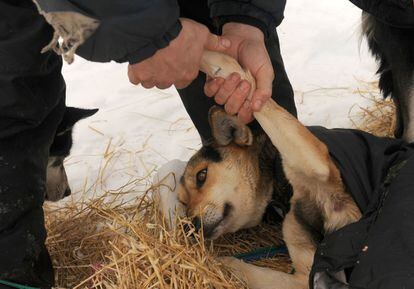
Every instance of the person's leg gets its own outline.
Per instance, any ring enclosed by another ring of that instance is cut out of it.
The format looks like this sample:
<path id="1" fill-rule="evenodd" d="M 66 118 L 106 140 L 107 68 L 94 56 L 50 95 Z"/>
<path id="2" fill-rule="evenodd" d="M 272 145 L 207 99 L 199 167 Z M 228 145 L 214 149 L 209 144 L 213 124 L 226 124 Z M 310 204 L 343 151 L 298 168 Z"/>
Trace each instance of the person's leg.
<path id="1" fill-rule="evenodd" d="M 49 42 L 53 35 L 53 31 L 40 15 L 31 0 L 0 0 L 0 146 L 0 280 L 42 288 L 50 288 L 54 282 L 52 265 L 45 245 L 46 233 L 44 222 L 42 205 L 44 200 L 46 172 L 49 150 L 58 124 L 62 118 L 65 107 L 65 86 L 61 73 L 62 60 L 53 53 L 40 54 L 40 50 Z M 1 284 L 0 288 L 10 288 Z"/>
<path id="2" fill-rule="evenodd" d="M 64 110 L 63 100 L 46 118 L 38 127 L 24 131 L 8 138 L 0 140 L 0 279 L 30 286 L 44 288 L 50 288 L 54 283 L 53 269 L 48 252 L 45 245 L 46 235 L 42 205 L 44 201 L 46 170 L 50 144 L 53 140 L 55 130 Z"/>
<path id="3" fill-rule="evenodd" d="M 193 122 L 200 135 L 203 142 L 208 143 L 212 138 L 208 121 L 208 112 L 211 106 L 215 105 L 214 99 L 207 97 L 204 93 L 205 74 L 200 73 L 198 77 L 187 87 L 178 91 L 186 110 Z M 280 105 L 286 109 L 292 114 L 296 116 L 297 112 L 295 107 L 293 91 L 285 70 L 284 64 L 281 56 L 279 42 L 276 30 L 266 41 L 266 46 L 271 59 L 276 77 L 273 83 L 273 91 L 272 98 Z M 181 16 L 193 19 L 208 26 L 212 32 L 216 32 L 213 25 L 212 20 L 208 17 L 209 13 L 207 5 L 207 1 L 203 1 L 179 0 L 181 12 Z M 253 122 L 251 126 L 257 126 L 257 122 Z"/>

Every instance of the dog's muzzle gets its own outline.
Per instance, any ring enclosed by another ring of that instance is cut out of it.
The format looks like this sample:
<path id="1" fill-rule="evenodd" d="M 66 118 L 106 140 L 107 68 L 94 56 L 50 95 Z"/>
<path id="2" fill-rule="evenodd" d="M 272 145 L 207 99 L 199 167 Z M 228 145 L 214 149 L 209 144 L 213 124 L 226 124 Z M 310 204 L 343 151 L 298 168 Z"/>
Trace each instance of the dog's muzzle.
<path id="1" fill-rule="evenodd" d="M 194 228 L 196 232 L 198 232 L 202 229 L 203 230 L 203 234 L 206 239 L 210 239 L 214 234 L 217 227 L 222 221 L 223 219 L 220 220 L 212 224 L 203 224 L 201 218 L 199 217 L 195 217 L 191 220 L 192 226 L 191 228 L 191 226 L 187 224 L 184 225 L 184 229 L 187 233 L 188 232 L 193 228 Z"/>
<path id="2" fill-rule="evenodd" d="M 68 186 L 68 188 L 66 188 L 64 195 L 64 197 L 70 196 L 71 194 L 71 190 Z"/>
<path id="3" fill-rule="evenodd" d="M 205 214 L 205 218 L 203 221 L 200 216 L 197 216 L 192 219 L 192 224 L 194 228 L 197 232 L 201 230 L 202 229 L 203 230 L 203 234 L 206 239 L 210 239 L 216 237 L 215 234 L 216 234 L 216 230 L 227 218 L 230 214 L 230 213 L 233 208 L 233 207 L 230 203 L 226 203 L 224 207 L 220 217 L 218 218 L 212 218 L 207 216 L 212 215 L 216 215 L 216 213 L 208 212 Z M 190 226 L 186 225 L 184 229 L 188 232 L 190 230 Z"/>

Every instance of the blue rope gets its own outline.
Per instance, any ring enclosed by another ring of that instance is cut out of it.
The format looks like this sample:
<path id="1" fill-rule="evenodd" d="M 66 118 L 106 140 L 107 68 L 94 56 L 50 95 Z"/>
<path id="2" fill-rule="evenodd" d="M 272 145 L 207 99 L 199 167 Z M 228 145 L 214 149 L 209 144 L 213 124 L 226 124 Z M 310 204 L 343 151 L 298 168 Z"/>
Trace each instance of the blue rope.
<path id="1" fill-rule="evenodd" d="M 8 281 L 2 280 L 0 280 L 0 284 L 6 285 L 14 288 L 21 289 L 42 289 L 37 287 L 32 287 L 19 284 Z"/>
<path id="2" fill-rule="evenodd" d="M 286 246 L 282 245 L 277 247 L 273 246 L 270 247 L 260 248 L 256 250 L 245 253 L 237 254 L 234 257 L 242 260 L 246 262 L 252 262 L 257 261 L 263 259 L 269 259 L 275 257 L 276 255 L 283 254 L 288 254 L 288 250 L 287 250 Z"/>

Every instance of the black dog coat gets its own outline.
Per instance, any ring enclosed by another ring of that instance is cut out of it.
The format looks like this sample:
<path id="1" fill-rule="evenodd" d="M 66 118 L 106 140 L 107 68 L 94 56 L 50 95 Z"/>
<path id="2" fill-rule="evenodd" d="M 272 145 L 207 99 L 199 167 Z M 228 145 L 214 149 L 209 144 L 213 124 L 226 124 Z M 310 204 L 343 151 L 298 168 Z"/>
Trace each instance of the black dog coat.
<path id="1" fill-rule="evenodd" d="M 380 289 L 414 288 L 414 144 L 409 144 L 401 140 L 386 138 L 379 138 L 357 130 L 337 129 L 330 130 L 320 127 L 309 127 L 312 133 L 328 146 L 330 154 L 340 171 L 344 184 L 363 214 L 361 220 L 325 236 L 317 249 L 310 278 L 310 288 L 317 289 L 349 288 Z"/>

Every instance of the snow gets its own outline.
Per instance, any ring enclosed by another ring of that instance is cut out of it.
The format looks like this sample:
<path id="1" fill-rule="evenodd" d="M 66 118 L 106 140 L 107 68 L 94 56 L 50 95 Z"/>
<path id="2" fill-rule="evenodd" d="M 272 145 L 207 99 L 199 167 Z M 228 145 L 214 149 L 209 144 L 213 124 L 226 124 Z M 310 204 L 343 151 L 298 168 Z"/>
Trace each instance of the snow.
<path id="1" fill-rule="evenodd" d="M 173 159 L 187 160 L 200 145 L 200 139 L 181 103 L 177 93 L 173 88 L 165 90 L 152 89 L 148 90 L 130 84 L 127 79 L 127 66 L 123 64 L 109 63 L 103 64 L 91 63 L 77 57 L 74 64 L 64 66 L 63 72 L 67 83 L 67 104 L 72 106 L 101 109 L 96 115 L 80 122 L 76 127 L 74 133 L 74 144 L 71 155 L 66 162 L 67 174 L 74 194 L 88 190 L 90 194 L 99 193 L 103 190 L 116 190 L 130 180 L 144 179 L 162 165 Z M 290 0 L 287 5 L 284 22 L 278 29 L 282 52 L 287 71 L 295 91 L 295 96 L 300 118 L 305 124 L 316 124 L 331 127 L 350 127 L 349 112 L 356 104 L 366 106 L 368 102 L 356 93 L 362 82 L 375 81 L 376 64 L 367 51 L 365 42 L 359 45 L 360 10 L 347 1 L 319 0 Z M 144 191 L 149 184 L 144 181 L 132 189 L 138 192 Z"/>

